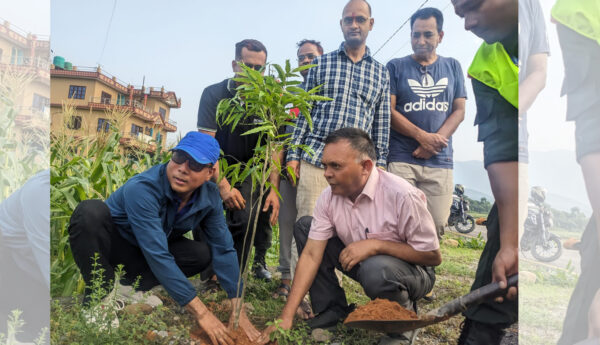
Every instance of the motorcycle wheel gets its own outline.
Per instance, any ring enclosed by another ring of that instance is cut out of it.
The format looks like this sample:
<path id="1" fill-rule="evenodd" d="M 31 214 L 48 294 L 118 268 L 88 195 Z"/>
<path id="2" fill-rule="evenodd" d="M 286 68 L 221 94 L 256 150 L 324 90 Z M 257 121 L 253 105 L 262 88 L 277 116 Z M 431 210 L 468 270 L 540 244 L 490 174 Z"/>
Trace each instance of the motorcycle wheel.
<path id="1" fill-rule="evenodd" d="M 473 217 L 469 215 L 467 215 L 464 224 L 460 221 L 458 221 L 455 225 L 455 229 L 459 232 L 464 234 L 469 233 L 475 229 L 475 222 Z"/>
<path id="2" fill-rule="evenodd" d="M 545 245 L 539 240 L 532 246 L 531 251 L 534 258 L 539 261 L 546 262 L 551 262 L 557 259 L 561 256 L 562 252 L 562 245 L 559 237 L 553 234 L 549 234 L 549 238 Z"/>

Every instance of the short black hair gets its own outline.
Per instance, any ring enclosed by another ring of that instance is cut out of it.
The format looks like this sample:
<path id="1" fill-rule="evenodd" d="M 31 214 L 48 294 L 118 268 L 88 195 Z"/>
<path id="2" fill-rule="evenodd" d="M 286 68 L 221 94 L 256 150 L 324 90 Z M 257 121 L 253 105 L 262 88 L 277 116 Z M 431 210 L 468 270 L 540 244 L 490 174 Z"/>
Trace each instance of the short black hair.
<path id="1" fill-rule="evenodd" d="M 374 162 L 376 162 L 377 158 L 374 144 L 368 133 L 363 130 L 356 128 L 341 128 L 331 133 L 326 137 L 325 141 L 325 145 L 339 142 L 341 140 L 346 140 L 350 143 L 351 147 L 362 155 L 368 157 Z"/>
<path id="2" fill-rule="evenodd" d="M 443 21 L 444 21 L 442 12 L 436 8 L 429 7 L 420 9 L 414 13 L 411 17 L 411 32 L 416 19 L 428 19 L 432 17 L 436 19 L 438 33 L 443 30 Z"/>
<path id="3" fill-rule="evenodd" d="M 367 4 L 369 12 L 369 16 L 373 15 L 372 14 L 372 12 L 371 5 L 366 0 L 361 0 Z M 344 7 L 345 10 L 345 7 L 351 2 L 355 0 L 353 0 L 349 0 Z"/>
<path id="4" fill-rule="evenodd" d="M 312 44 L 316 46 L 319 53 L 320 54 L 322 55 L 324 52 L 320 42 L 315 40 L 305 39 L 304 39 L 297 43 L 297 46 L 298 50 L 305 44 L 310 43 L 308 44 Z"/>
<path id="5" fill-rule="evenodd" d="M 254 39 L 245 39 L 235 44 L 235 60 L 237 61 L 241 61 L 242 57 L 242 49 L 245 48 L 251 51 L 258 52 L 265 52 L 265 56 L 267 56 L 267 50 L 265 46 L 259 41 Z"/>

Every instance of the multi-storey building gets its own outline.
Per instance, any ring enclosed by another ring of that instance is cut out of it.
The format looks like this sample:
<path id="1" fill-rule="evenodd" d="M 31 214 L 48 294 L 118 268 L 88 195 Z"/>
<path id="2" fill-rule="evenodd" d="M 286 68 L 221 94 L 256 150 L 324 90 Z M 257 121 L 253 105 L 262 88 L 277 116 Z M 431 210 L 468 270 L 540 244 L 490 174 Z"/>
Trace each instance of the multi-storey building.
<path id="1" fill-rule="evenodd" d="M 164 87 L 158 88 L 135 87 L 124 83 L 99 68 L 77 67 L 65 62 L 63 69 L 52 64 L 50 71 L 51 77 L 51 132 L 61 131 L 67 128 L 74 136 L 91 136 L 100 133 L 109 133 L 111 124 L 118 124 L 118 130 L 122 134 L 121 143 L 124 150 L 128 148 L 141 148 L 149 152 L 155 152 L 158 143 L 166 148 L 166 134 L 177 130 L 176 123 L 170 119 L 170 108 L 180 108 L 181 102 L 173 91 L 165 91 Z M 121 121 L 109 118 L 116 113 L 128 113 L 130 115 Z M 73 110 L 65 117 L 64 109 L 65 105 Z"/>
<path id="2" fill-rule="evenodd" d="M 17 129 L 20 130 L 33 122 L 39 127 L 47 123 L 49 114 L 49 88 L 50 84 L 49 65 L 49 58 L 50 44 L 47 36 L 33 35 L 5 21 L 0 26 L 0 65 L 1 83 L 5 88 L 1 96 L 5 105 L 10 106 L 14 111 L 15 116 L 14 120 L 17 125 Z"/>

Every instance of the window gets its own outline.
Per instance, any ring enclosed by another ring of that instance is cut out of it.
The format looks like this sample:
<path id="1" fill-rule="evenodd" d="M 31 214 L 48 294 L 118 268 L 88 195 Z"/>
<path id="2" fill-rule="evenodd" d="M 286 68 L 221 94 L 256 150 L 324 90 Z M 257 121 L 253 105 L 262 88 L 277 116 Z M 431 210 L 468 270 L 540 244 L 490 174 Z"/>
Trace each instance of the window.
<path id="1" fill-rule="evenodd" d="M 43 111 L 49 104 L 49 98 L 40 95 L 36 93 L 34 93 L 33 97 L 32 108 L 36 110 Z"/>
<path id="2" fill-rule="evenodd" d="M 143 133 L 144 130 L 143 127 L 138 126 L 134 124 L 132 124 L 131 129 L 131 133 L 134 137 L 135 136 L 139 133 Z"/>
<path id="3" fill-rule="evenodd" d="M 147 127 L 145 127 L 145 134 L 149 136 L 153 136 L 152 135 L 153 128 Z"/>
<path id="4" fill-rule="evenodd" d="M 82 120 L 81 116 L 71 116 L 71 118 L 69 122 L 67 123 L 67 127 L 70 129 L 76 130 L 81 128 Z"/>
<path id="5" fill-rule="evenodd" d="M 101 118 L 98 119 L 97 132 L 105 131 L 103 132 L 108 133 L 110 128 L 110 123 L 107 119 Z"/>
<path id="6" fill-rule="evenodd" d="M 162 136 L 160 132 L 157 132 L 156 141 L 159 143 L 161 143 Z"/>
<path id="7" fill-rule="evenodd" d="M 11 60 L 11 64 L 16 65 L 22 65 L 24 60 L 23 51 L 14 47 L 12 49 Z"/>
<path id="8" fill-rule="evenodd" d="M 126 103 L 126 99 L 125 95 L 121 94 L 118 94 L 117 97 L 117 103 L 115 104 L 120 105 L 125 105 Z"/>
<path id="9" fill-rule="evenodd" d="M 69 91 L 68 98 L 81 99 L 85 99 L 86 87 L 84 86 L 80 86 L 70 85 L 69 87 Z"/>
<path id="10" fill-rule="evenodd" d="M 106 104 L 110 104 L 112 96 L 109 93 L 103 92 L 101 94 L 101 103 Z"/>
<path id="11" fill-rule="evenodd" d="M 159 107 L 159 112 L 162 119 L 165 120 L 166 116 L 166 109 L 165 109 L 161 107 Z"/>

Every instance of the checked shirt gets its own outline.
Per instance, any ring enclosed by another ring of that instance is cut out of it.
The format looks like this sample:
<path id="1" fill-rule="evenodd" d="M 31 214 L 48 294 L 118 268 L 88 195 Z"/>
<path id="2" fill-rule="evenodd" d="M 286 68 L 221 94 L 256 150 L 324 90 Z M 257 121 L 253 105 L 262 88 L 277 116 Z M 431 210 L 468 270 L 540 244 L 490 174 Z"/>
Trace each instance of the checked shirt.
<path id="1" fill-rule="evenodd" d="M 388 72 L 384 65 L 376 61 L 371 55 L 368 46 L 362 59 L 355 63 L 348 57 L 342 43 L 339 49 L 316 58 L 312 62 L 318 65 L 309 70 L 306 82 L 306 91 L 310 90 L 316 86 L 323 85 L 317 94 L 334 99 L 330 101 L 317 101 L 313 106 L 311 114 L 313 125 L 312 133 L 304 116 L 298 116 L 297 127 L 294 129 L 292 143 L 297 145 L 302 144 L 309 146 L 314 152 L 313 157 L 299 149 L 289 151 L 287 161 L 302 159 L 318 167 L 323 167 L 321 162 L 325 138 L 332 132 L 340 128 L 348 127 L 359 128 L 369 133 L 375 145 L 377 156 L 377 166 L 385 166 L 387 162 L 391 112 L 390 107 L 390 84 Z"/>

